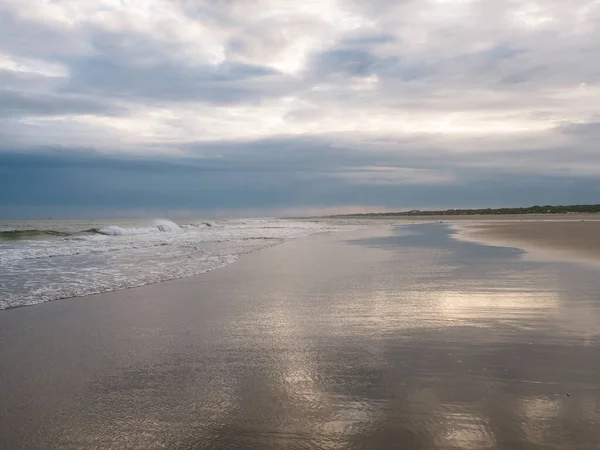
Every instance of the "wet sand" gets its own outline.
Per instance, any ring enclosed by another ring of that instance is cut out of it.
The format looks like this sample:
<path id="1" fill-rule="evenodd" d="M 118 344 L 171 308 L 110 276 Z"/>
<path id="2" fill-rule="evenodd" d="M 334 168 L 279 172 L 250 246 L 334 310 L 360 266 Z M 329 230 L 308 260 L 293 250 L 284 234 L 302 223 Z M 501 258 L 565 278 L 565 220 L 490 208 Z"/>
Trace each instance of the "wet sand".
<path id="1" fill-rule="evenodd" d="M 244 256 L 235 264 L 203 275 L 129 290 L 0 311 L 0 447 L 10 449 L 162 448 L 177 449 L 511 449 L 599 449 L 600 437 L 600 271 L 570 264 L 523 261 L 519 250 L 455 240 L 450 226 L 431 223 L 394 228 L 376 227 L 346 234 L 313 236 Z"/>
<path id="2" fill-rule="evenodd" d="M 460 230 L 459 237 L 492 245 L 510 246 L 522 248 L 550 259 L 554 256 L 558 259 L 594 261 L 600 262 L 600 220 L 572 221 L 493 222 L 482 224 L 474 224 L 456 227 Z"/>

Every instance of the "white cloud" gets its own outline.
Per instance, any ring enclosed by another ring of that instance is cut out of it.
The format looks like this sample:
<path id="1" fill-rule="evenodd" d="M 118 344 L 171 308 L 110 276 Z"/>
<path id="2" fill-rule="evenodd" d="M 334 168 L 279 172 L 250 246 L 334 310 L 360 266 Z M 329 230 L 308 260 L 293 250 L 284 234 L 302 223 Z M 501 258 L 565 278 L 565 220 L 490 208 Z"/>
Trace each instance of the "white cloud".
<path id="1" fill-rule="evenodd" d="M 68 77 L 68 69 L 65 65 L 39 59 L 29 58 L 18 58 L 20 57 L 0 53 L 0 70 L 4 70 L 23 73 L 24 74 L 35 74 L 48 77 Z"/>

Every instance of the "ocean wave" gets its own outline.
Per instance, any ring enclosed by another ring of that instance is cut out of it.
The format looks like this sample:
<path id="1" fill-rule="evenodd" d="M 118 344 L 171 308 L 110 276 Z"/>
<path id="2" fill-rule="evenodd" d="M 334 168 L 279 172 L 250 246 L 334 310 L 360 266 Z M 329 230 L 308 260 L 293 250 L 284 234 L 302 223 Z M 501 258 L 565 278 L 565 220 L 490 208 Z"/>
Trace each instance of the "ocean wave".
<path id="1" fill-rule="evenodd" d="M 101 228 L 96 228 L 86 231 L 89 231 L 108 236 L 131 235 L 146 234 L 156 232 L 174 232 L 179 230 L 182 228 L 172 221 L 164 219 L 156 219 L 151 227 L 123 228 L 117 225 L 113 225 Z"/>
<path id="2" fill-rule="evenodd" d="M 176 232 L 188 227 L 189 225 L 181 226 L 172 221 L 165 219 L 154 219 L 148 226 L 134 227 L 125 227 L 117 225 L 110 225 L 79 230 L 45 229 L 26 228 L 22 229 L 18 228 L 0 229 L 0 240 L 34 240 L 60 238 L 80 238 L 95 234 L 107 236 L 134 235 L 141 235 L 159 232 Z M 199 227 L 213 227 L 211 223 L 206 222 L 201 224 L 189 224 Z"/>
<path id="3" fill-rule="evenodd" d="M 10 230 L 0 231 L 0 239 L 18 240 L 19 239 L 29 239 L 43 237 L 65 237 L 70 235 L 71 233 L 53 230 L 48 230 L 28 229 L 26 230 Z"/>

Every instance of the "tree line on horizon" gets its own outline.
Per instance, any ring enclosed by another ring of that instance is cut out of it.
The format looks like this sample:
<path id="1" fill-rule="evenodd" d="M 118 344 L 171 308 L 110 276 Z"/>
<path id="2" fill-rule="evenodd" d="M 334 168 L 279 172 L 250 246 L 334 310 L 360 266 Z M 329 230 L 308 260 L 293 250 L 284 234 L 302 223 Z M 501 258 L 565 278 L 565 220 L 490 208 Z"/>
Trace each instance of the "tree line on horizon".
<path id="1" fill-rule="evenodd" d="M 337 215 L 331 217 L 366 216 L 428 216 L 451 215 L 508 215 L 531 214 L 557 214 L 580 213 L 600 213 L 600 204 L 593 204 L 591 205 L 558 205 L 556 206 L 550 205 L 509 208 L 493 208 L 471 209 L 454 209 L 427 211 L 415 210 L 399 212 L 372 213 Z"/>

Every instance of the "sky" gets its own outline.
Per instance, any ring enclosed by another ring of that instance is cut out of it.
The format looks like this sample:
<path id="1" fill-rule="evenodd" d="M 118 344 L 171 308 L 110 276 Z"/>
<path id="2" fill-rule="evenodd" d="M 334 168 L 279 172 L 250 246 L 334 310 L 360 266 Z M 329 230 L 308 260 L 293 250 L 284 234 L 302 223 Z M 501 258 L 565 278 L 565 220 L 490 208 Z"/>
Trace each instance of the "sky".
<path id="1" fill-rule="evenodd" d="M 291 216 L 400 210 L 600 203 L 600 0 L 301 0 L 3 0 L 0 4 L 0 218 L 65 217 L 175 217 Z"/>

